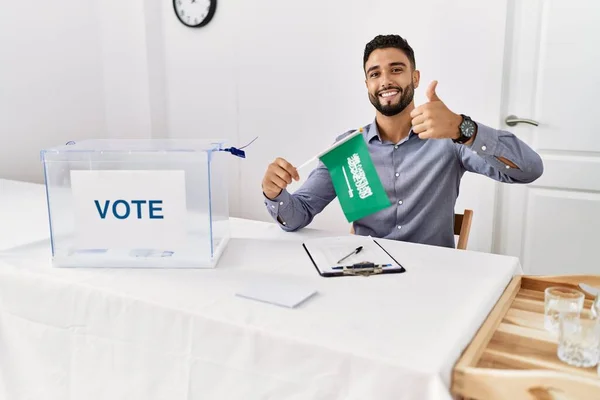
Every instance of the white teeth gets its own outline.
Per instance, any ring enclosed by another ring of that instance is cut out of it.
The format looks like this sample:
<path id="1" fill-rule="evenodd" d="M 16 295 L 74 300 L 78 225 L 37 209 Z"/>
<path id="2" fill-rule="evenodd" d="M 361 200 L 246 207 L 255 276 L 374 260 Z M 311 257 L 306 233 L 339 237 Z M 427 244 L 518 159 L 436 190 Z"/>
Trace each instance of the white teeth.
<path id="1" fill-rule="evenodd" d="M 381 97 L 388 97 L 396 95 L 399 92 L 395 91 L 392 91 L 394 92 L 389 92 L 383 93 L 382 92 Z"/>

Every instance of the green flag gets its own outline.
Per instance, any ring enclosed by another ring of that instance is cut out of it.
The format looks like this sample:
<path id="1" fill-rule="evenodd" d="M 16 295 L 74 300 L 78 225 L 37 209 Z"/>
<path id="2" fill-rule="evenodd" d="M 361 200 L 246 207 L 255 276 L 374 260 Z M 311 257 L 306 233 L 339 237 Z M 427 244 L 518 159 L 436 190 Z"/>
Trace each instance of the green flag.
<path id="1" fill-rule="evenodd" d="M 352 222 L 379 211 L 392 205 L 382 184 L 369 154 L 367 146 L 360 129 L 337 143 L 318 157 L 328 169 L 340 204 L 348 222 Z"/>

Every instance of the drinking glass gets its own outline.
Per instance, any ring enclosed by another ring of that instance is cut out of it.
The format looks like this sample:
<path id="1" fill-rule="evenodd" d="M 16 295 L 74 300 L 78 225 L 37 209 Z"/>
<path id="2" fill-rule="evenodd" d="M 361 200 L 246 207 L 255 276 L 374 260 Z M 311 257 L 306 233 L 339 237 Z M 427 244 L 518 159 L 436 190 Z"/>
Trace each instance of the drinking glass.
<path id="1" fill-rule="evenodd" d="M 600 355 L 600 321 L 590 313 L 586 312 L 575 318 L 560 318 L 559 323 L 559 342 L 557 352 L 558 358 L 562 361 L 574 366 L 581 367 L 593 367 L 598 363 Z"/>
<path id="2" fill-rule="evenodd" d="M 553 333 L 558 334 L 559 328 L 559 321 L 560 317 L 569 319 L 578 317 L 580 315 L 584 302 L 584 296 L 583 292 L 573 289 L 562 287 L 550 287 L 545 290 L 545 310 L 544 325 L 545 329 Z"/>

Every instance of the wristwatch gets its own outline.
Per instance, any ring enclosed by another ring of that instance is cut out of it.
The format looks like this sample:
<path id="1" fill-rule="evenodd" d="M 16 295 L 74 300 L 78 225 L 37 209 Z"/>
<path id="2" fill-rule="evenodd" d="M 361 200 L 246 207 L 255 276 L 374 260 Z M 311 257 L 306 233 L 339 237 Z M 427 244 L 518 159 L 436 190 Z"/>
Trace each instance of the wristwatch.
<path id="1" fill-rule="evenodd" d="M 462 118 L 463 118 L 459 128 L 460 137 L 456 139 L 452 139 L 454 143 L 458 143 L 463 144 L 470 140 L 475 134 L 477 130 L 477 126 L 475 122 L 468 116 L 461 114 Z"/>

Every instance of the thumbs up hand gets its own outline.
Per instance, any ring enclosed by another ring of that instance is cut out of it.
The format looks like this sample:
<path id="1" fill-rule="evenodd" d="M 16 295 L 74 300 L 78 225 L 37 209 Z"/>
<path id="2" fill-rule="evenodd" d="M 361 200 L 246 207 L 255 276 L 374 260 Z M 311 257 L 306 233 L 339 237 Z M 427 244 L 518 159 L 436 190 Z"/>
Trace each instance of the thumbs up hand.
<path id="1" fill-rule="evenodd" d="M 462 116 L 449 110 L 436 93 L 437 81 L 433 81 L 427 89 L 426 94 L 428 102 L 414 109 L 411 113 L 413 132 L 417 134 L 420 139 L 456 139 L 460 136 L 459 127 L 462 121 Z"/>
<path id="2" fill-rule="evenodd" d="M 426 95 L 429 101 L 430 102 L 437 101 L 441 101 L 441 99 L 437 96 L 436 89 L 438 82 L 436 81 L 432 81 L 428 87 L 426 91 Z"/>

